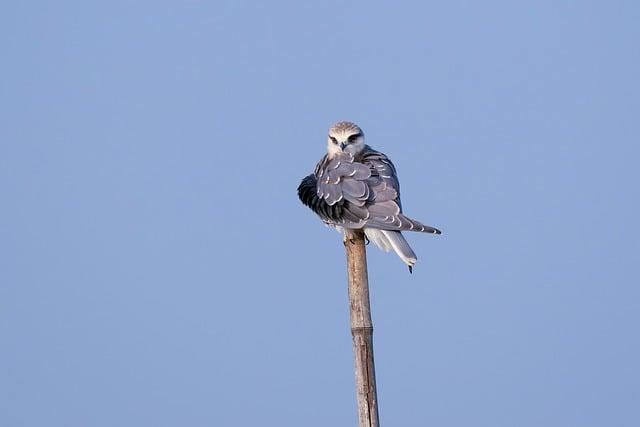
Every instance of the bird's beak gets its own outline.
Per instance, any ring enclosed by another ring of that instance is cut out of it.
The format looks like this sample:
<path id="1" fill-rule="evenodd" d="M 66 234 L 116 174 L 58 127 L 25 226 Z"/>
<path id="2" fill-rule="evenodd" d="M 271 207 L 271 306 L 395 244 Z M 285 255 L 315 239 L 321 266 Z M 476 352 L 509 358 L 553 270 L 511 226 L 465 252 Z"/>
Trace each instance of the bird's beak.
<path id="1" fill-rule="evenodd" d="M 341 142 L 340 141 L 340 146 L 343 151 L 344 149 L 347 145 L 347 142 L 343 142 L 345 141 Z"/>

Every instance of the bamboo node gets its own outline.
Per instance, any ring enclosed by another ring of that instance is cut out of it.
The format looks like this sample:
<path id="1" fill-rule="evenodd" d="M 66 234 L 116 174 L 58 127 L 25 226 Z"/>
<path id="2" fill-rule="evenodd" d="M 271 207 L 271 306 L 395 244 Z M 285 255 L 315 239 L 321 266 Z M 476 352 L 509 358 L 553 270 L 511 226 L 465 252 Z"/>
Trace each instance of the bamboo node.
<path id="1" fill-rule="evenodd" d="M 352 327 L 351 330 L 352 334 L 372 334 L 373 332 L 373 327 L 371 326 L 365 326 L 361 327 Z"/>

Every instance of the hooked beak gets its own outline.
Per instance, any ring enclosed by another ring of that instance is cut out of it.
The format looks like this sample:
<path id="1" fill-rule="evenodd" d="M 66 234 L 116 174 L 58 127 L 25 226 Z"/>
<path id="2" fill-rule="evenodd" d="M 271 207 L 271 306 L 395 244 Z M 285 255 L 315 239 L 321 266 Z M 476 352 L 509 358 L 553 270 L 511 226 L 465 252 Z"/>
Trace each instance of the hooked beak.
<path id="1" fill-rule="evenodd" d="M 339 144 L 342 150 L 345 150 L 343 149 L 347 146 L 347 142 L 345 141 L 341 142 Z"/>

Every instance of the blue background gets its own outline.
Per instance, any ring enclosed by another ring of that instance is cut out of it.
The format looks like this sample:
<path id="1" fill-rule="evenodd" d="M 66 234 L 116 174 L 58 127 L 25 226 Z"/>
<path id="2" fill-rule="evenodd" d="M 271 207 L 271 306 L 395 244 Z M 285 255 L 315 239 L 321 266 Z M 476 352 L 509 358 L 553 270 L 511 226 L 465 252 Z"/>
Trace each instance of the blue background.
<path id="1" fill-rule="evenodd" d="M 636 1 L 436 2 L 296 2 L 204 1 L 64 2 L 4 2 L 0 9 L 0 343 L 0 426 L 355 426 L 356 422 L 344 255 L 340 235 L 324 227 L 297 199 L 294 189 L 324 153 L 327 126 L 341 118 L 356 121 L 364 128 L 368 143 L 391 156 L 399 170 L 406 213 L 444 230 L 444 236 L 408 235 L 420 259 L 412 277 L 396 256 L 370 248 L 369 257 L 381 422 L 393 426 L 640 426 L 639 261 L 640 7 Z"/>

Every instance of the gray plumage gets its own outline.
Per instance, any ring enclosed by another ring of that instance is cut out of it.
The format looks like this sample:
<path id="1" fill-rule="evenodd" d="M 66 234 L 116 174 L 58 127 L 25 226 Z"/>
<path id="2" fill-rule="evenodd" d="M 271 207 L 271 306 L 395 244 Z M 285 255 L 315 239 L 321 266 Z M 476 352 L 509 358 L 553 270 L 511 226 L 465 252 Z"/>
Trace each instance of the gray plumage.
<path id="1" fill-rule="evenodd" d="M 298 188 L 299 199 L 314 211 L 326 224 L 346 231 L 363 229 L 369 239 L 383 250 L 393 249 L 410 268 L 415 264 L 417 257 L 400 232 L 405 231 L 413 231 L 437 234 L 442 234 L 439 230 L 409 218 L 403 214 L 400 198 L 400 187 L 395 167 L 387 156 L 364 144 L 364 136 L 360 128 L 349 122 L 339 122 L 330 129 L 328 153 L 318 163 L 313 174 L 305 177 Z"/>

